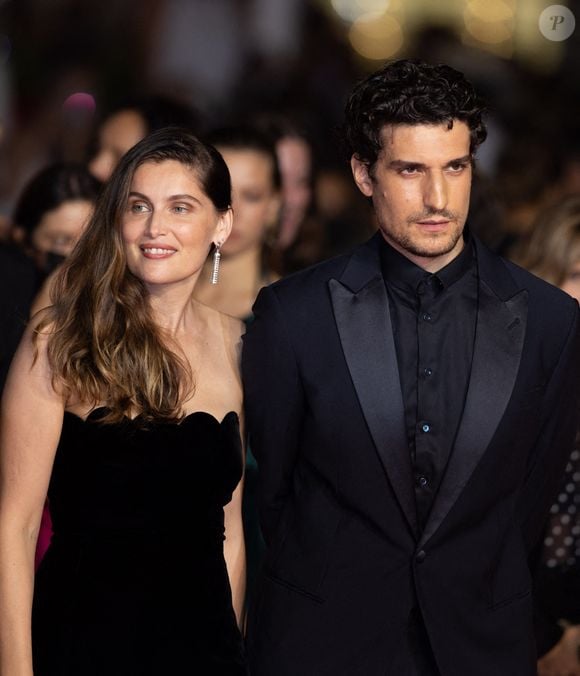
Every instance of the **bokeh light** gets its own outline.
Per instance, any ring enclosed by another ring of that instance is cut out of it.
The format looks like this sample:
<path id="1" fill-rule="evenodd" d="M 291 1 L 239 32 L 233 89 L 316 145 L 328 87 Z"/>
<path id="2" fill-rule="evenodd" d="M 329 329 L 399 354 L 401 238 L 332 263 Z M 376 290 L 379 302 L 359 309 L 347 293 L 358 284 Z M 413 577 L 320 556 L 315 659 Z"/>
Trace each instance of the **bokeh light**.
<path id="1" fill-rule="evenodd" d="M 93 114 L 96 107 L 95 99 L 92 94 L 84 92 L 76 92 L 67 97 L 67 98 L 63 104 L 63 111 L 70 112 L 78 111 L 85 113 Z"/>
<path id="2" fill-rule="evenodd" d="M 331 0 L 331 5 L 336 14 L 345 21 L 352 23 L 356 21 L 365 15 L 372 14 L 381 15 L 389 9 L 390 0 Z"/>
<path id="3" fill-rule="evenodd" d="M 66 98 L 63 104 L 62 110 L 67 123 L 77 126 L 85 126 L 91 121 L 94 115 L 96 107 L 95 99 L 93 95 L 85 92 L 75 92 Z"/>
<path id="4" fill-rule="evenodd" d="M 515 11 L 511 3 L 504 0 L 470 0 L 465 10 L 465 16 L 471 16 L 476 19 L 483 22 L 490 23 L 504 22 L 513 19 Z"/>
<path id="5" fill-rule="evenodd" d="M 511 54 L 515 22 L 515 0 L 469 0 L 463 14 L 465 28 L 469 36 L 477 43 L 488 48 L 493 48 L 496 52 L 506 56 Z"/>
<path id="6" fill-rule="evenodd" d="M 349 40 L 354 50 L 363 57 L 370 60 L 383 60 L 392 57 L 400 50 L 404 43 L 404 36 L 400 22 L 389 14 L 377 15 L 364 15 L 354 22 L 349 32 Z"/>
<path id="7" fill-rule="evenodd" d="M 465 22 L 466 28 L 472 37 L 480 42 L 491 45 L 501 43 L 510 40 L 513 34 L 513 29 L 504 22 L 495 23 L 479 21 L 475 19 L 466 17 Z"/>

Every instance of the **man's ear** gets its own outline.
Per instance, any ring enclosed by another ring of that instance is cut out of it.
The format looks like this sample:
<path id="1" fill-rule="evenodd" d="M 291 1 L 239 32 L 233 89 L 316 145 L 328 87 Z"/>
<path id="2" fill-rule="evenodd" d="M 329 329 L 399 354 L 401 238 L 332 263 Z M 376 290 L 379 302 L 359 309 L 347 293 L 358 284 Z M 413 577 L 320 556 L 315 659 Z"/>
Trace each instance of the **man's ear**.
<path id="1" fill-rule="evenodd" d="M 374 186 L 369 169 L 369 164 L 358 159 L 356 155 L 351 156 L 351 168 L 355 183 L 364 196 L 369 197 L 373 195 Z"/>

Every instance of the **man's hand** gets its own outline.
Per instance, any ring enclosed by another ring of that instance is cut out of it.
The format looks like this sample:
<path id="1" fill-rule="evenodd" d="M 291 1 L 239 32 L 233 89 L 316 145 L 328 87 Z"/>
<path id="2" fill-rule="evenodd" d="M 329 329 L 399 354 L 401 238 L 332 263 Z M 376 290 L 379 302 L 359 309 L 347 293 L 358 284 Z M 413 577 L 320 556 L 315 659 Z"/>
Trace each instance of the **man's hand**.
<path id="1" fill-rule="evenodd" d="M 542 657 L 538 662 L 538 676 L 580 676 L 580 624 L 567 627 L 561 639 L 552 650 Z"/>

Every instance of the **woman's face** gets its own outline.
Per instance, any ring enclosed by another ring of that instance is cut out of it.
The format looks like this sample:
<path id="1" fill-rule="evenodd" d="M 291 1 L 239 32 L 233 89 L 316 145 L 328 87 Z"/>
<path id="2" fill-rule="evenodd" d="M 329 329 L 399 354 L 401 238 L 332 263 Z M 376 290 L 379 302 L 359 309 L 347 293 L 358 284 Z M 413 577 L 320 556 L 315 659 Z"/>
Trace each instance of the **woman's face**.
<path id="1" fill-rule="evenodd" d="M 134 175 L 122 223 L 121 231 L 129 270 L 144 282 L 151 291 L 167 285 L 192 285 L 196 282 L 212 244 L 225 242 L 231 228 L 231 209 L 224 213 L 218 212 L 210 199 L 203 190 L 193 170 L 177 161 L 169 160 L 160 162 L 147 162 L 138 167 Z"/>
<path id="2" fill-rule="evenodd" d="M 71 253 L 92 214 L 94 204 L 88 200 L 70 200 L 63 203 L 58 207 L 50 211 L 46 212 L 32 234 L 32 244 L 35 250 L 44 254 L 51 253 L 66 257 Z"/>
<path id="3" fill-rule="evenodd" d="M 233 149 L 225 147 L 218 147 L 229 169 L 232 185 L 232 202 L 234 217 L 232 233 L 222 250 L 224 255 L 234 255 L 253 248 L 261 247 L 269 229 L 275 227 L 280 206 L 279 197 L 273 182 L 273 160 L 265 153 L 251 149 Z"/>

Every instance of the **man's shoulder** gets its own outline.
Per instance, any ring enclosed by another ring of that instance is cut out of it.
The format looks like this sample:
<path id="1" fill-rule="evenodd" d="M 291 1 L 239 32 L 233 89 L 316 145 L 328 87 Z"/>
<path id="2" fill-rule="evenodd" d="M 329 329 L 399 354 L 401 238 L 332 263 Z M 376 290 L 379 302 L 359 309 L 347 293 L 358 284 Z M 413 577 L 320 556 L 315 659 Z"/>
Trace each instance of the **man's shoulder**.
<path id="1" fill-rule="evenodd" d="M 532 273 L 509 260 L 501 259 L 516 283 L 519 287 L 528 291 L 530 304 L 544 308 L 550 309 L 555 312 L 559 312 L 560 310 L 575 311 L 578 305 L 575 299 L 568 294 L 552 284 L 538 277 Z"/>
<path id="2" fill-rule="evenodd" d="M 503 300 L 508 301 L 517 294 L 523 292 L 527 293 L 527 318 L 528 328 L 537 339 L 559 346 L 566 340 L 574 323 L 578 321 L 578 304 L 576 300 L 557 287 L 536 276 L 513 262 L 494 254 L 490 254 L 496 258 L 496 271 L 502 268 L 512 282 L 510 294 L 504 296 Z M 496 281 L 487 279 L 487 283 L 493 286 Z M 504 284 L 502 291 L 506 289 Z"/>
<path id="3" fill-rule="evenodd" d="M 566 307 L 572 309 L 577 305 L 576 301 L 560 289 L 542 279 L 508 259 L 503 257 L 489 249 L 474 237 L 480 271 L 480 278 L 506 300 L 511 296 L 523 290 L 528 291 L 530 303 L 534 305 L 554 305 L 558 308 Z"/>
<path id="4" fill-rule="evenodd" d="M 329 280 L 340 278 L 354 252 L 351 251 L 316 264 L 287 276 L 271 284 L 269 288 L 278 296 L 286 300 L 306 298 L 313 299 L 318 294 L 326 294 Z"/>

